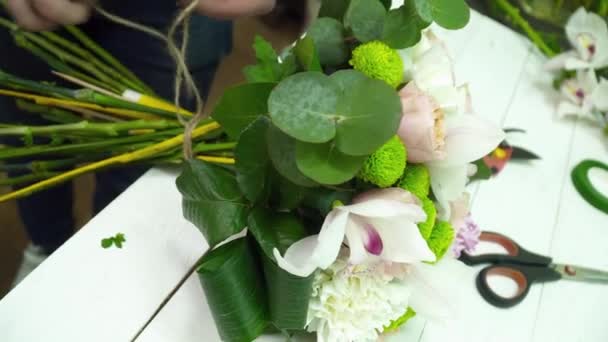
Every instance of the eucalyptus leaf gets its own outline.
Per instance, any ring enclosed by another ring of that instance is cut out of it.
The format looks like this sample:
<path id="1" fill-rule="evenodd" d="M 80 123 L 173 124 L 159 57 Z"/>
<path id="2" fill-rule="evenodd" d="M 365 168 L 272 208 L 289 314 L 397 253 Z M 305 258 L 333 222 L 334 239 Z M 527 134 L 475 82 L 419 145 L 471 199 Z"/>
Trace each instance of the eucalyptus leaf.
<path id="1" fill-rule="evenodd" d="M 374 152 L 396 134 L 401 118 L 401 103 L 398 95 L 392 87 L 382 81 L 366 78 L 355 85 L 340 98 L 337 110 L 340 114 L 335 143 L 337 148 L 343 153 L 356 156 L 369 155 Z"/>
<path id="2" fill-rule="evenodd" d="M 183 163 L 183 170 L 177 181 L 177 186 L 182 195 L 182 204 L 184 217 L 198 227 L 211 247 L 242 231 L 245 227 L 249 209 L 247 203 L 240 190 L 235 176 L 224 168 L 198 160 L 191 160 Z"/>
<path id="3" fill-rule="evenodd" d="M 268 129 L 267 138 L 267 144 L 269 155 L 273 165 L 278 173 L 293 183 L 305 187 L 315 187 L 317 184 L 309 178 L 302 174 L 297 167 L 296 162 L 296 141 L 284 133 L 275 126 L 273 125 Z"/>
<path id="4" fill-rule="evenodd" d="M 433 20 L 433 13 L 431 5 L 429 1 L 430 0 L 415 0 L 413 1 L 407 1 L 407 3 L 413 3 L 417 13 L 422 20 L 426 22 L 432 22 Z"/>
<path id="5" fill-rule="evenodd" d="M 309 27 L 307 35 L 313 40 L 317 50 L 320 62 L 323 65 L 336 66 L 341 65 L 348 61 L 349 55 L 349 51 L 345 43 L 344 28 L 341 22 L 332 18 L 319 18 Z"/>
<path id="6" fill-rule="evenodd" d="M 421 38 L 421 30 L 428 26 L 429 22 L 424 21 L 418 14 L 413 1 L 408 1 L 400 8 L 391 10 L 386 17 L 382 38 L 384 42 L 394 49 L 401 49 L 413 46 L 419 42 Z"/>
<path id="7" fill-rule="evenodd" d="M 253 341 L 263 333 L 268 324 L 269 316 L 266 292 L 261 274 L 262 270 L 258 263 L 253 246 L 244 238 L 239 238 L 208 252 L 202 259 L 197 271 L 199 278 L 221 339 L 226 342 L 246 342 Z"/>
<path id="8" fill-rule="evenodd" d="M 272 164 L 271 163 L 267 147 L 265 143 L 268 129 L 271 125 L 270 121 L 266 116 L 260 117 L 244 130 L 240 136 L 235 150 L 237 177 L 238 184 L 242 192 L 250 202 L 255 203 L 266 197 L 270 189 L 270 179 L 269 170 Z"/>
<path id="9" fill-rule="evenodd" d="M 460 29 L 466 26 L 470 19 L 470 9 L 465 0 L 427 0 L 430 5 L 433 18 L 436 23 L 444 28 L 453 30 Z"/>
<path id="10" fill-rule="evenodd" d="M 392 0 L 380 0 L 381 4 L 382 3 L 386 10 L 390 10 L 390 9 L 392 5 Z"/>
<path id="11" fill-rule="evenodd" d="M 318 54 L 317 49 L 313 40 L 310 36 L 306 36 L 298 41 L 294 49 L 295 56 L 298 62 L 303 69 L 307 71 L 320 72 L 322 71 L 322 69 Z"/>
<path id="12" fill-rule="evenodd" d="M 339 87 L 342 93 L 343 93 L 349 90 L 359 82 L 367 79 L 367 76 L 360 72 L 356 70 L 352 69 L 347 69 L 343 70 L 340 70 L 332 74 L 330 77 Z"/>
<path id="13" fill-rule="evenodd" d="M 351 0 L 351 2 L 344 18 L 344 22 L 346 27 L 351 29 L 355 38 L 362 42 L 367 42 L 379 39 L 381 38 L 383 30 L 384 20 L 387 12 L 383 4 L 378 0 Z"/>
<path id="14" fill-rule="evenodd" d="M 332 140 L 336 133 L 336 108 L 340 93 L 338 85 L 322 73 L 316 72 L 305 72 L 293 75 L 281 82 L 272 92 L 268 101 L 268 107 L 273 123 L 285 133 L 298 140 L 314 143 L 322 143 Z"/>
<path id="15" fill-rule="evenodd" d="M 316 144 L 307 143 L 298 141 L 296 144 L 296 157 L 298 169 L 305 175 L 319 183 L 327 185 L 336 185 L 344 183 L 354 178 L 361 168 L 367 156 L 355 156 L 347 155 L 339 151 L 334 143 Z"/>
<path id="16" fill-rule="evenodd" d="M 322 0 L 322 4 L 319 13 L 319 18 L 328 17 L 333 18 L 337 20 L 342 21 L 350 3 L 350 0 Z"/>
<path id="17" fill-rule="evenodd" d="M 233 139 L 237 139 L 240 134 L 243 130 L 260 116 L 268 114 L 268 99 L 276 84 L 272 83 L 251 83 L 236 86 L 226 90 L 213 112 L 213 118 L 220 123 L 229 136 Z"/>

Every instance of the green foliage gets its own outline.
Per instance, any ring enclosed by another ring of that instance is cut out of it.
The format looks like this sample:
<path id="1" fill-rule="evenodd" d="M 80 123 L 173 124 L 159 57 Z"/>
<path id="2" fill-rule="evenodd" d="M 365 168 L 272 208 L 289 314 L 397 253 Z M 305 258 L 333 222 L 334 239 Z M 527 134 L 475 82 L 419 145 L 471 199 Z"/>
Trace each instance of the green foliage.
<path id="1" fill-rule="evenodd" d="M 382 35 L 385 16 L 386 18 L 386 9 L 380 1 L 376 0 L 352 0 L 344 17 L 344 23 L 346 27 L 352 30 L 354 37 L 361 42 L 367 42 L 380 39 Z"/>
<path id="2" fill-rule="evenodd" d="M 353 51 L 353 55 L 350 63 L 355 69 L 372 78 L 384 81 L 395 89 L 404 81 L 404 68 L 403 61 L 397 52 L 384 43 L 379 41 L 374 41 L 362 45 L 358 47 Z"/>
<path id="3" fill-rule="evenodd" d="M 182 174 L 177 178 L 177 186 L 183 197 L 183 209 L 184 217 L 198 227 L 205 237 L 210 246 L 213 247 L 239 232 L 245 228 L 249 207 L 239 188 L 235 175 L 221 167 L 197 160 L 192 160 L 184 163 Z"/>
<path id="4" fill-rule="evenodd" d="M 339 21 L 342 21 L 351 1 L 349 0 L 322 0 L 322 4 L 319 13 L 319 18 L 327 17 L 335 19 Z"/>
<path id="5" fill-rule="evenodd" d="M 268 129 L 267 138 L 267 145 L 270 157 L 273 164 L 278 173 L 294 184 L 305 187 L 315 187 L 317 184 L 309 178 L 304 175 L 298 168 L 296 162 L 296 140 L 290 137 L 273 125 Z"/>
<path id="6" fill-rule="evenodd" d="M 268 325 L 268 301 L 265 291 L 263 279 L 260 274 L 262 270 L 256 261 L 255 253 L 250 243 L 243 237 L 209 251 L 202 259 L 198 269 L 198 274 L 217 328 L 222 341 L 231 342 L 239 342 L 252 341 L 262 334 Z"/>
<path id="7" fill-rule="evenodd" d="M 213 118 L 220 123 L 229 136 L 233 139 L 237 139 L 243 130 L 260 116 L 268 113 L 268 99 L 276 84 L 272 83 L 253 83 L 236 86 L 226 91 L 218 103 L 213 112 Z"/>
<path id="8" fill-rule="evenodd" d="M 381 188 L 386 188 L 391 186 L 397 182 L 402 176 L 406 166 L 407 153 L 404 145 L 401 141 L 398 136 L 395 136 L 379 149 L 366 159 L 362 169 L 358 175 L 360 179 L 373 184 Z"/>
<path id="9" fill-rule="evenodd" d="M 263 252 L 269 259 L 274 260 L 273 251 L 275 247 L 283 254 L 292 244 L 307 236 L 304 227 L 294 215 L 287 213 L 274 213 L 266 209 L 260 208 L 254 208 L 248 218 L 248 228 L 260 246 Z"/>
<path id="10" fill-rule="evenodd" d="M 342 190 L 336 190 L 325 188 L 321 188 L 314 191 L 310 191 L 306 193 L 303 204 L 308 207 L 316 209 L 324 218 L 332 209 L 333 211 L 334 204 L 338 201 L 342 203 L 351 203 L 354 191 Z"/>
<path id="11" fill-rule="evenodd" d="M 453 228 L 449 222 L 443 221 L 437 221 L 430 236 L 427 240 L 429 247 L 433 252 L 436 256 L 436 262 L 442 259 L 448 250 L 452 243 L 455 236 L 455 232 Z"/>
<path id="12" fill-rule="evenodd" d="M 418 224 L 418 227 L 423 238 L 428 241 L 430 238 L 434 228 L 436 222 L 437 212 L 436 208 L 433 202 L 428 198 L 421 199 L 422 203 L 422 207 L 427 216 L 426 221 Z"/>
<path id="13" fill-rule="evenodd" d="M 330 185 L 336 185 L 344 183 L 354 178 L 361 168 L 365 160 L 365 156 L 355 156 L 347 155 L 341 152 L 334 143 L 316 144 L 307 143 L 298 141 L 296 144 L 296 160 L 298 169 L 306 176 L 321 184 Z"/>
<path id="14" fill-rule="evenodd" d="M 290 63 L 280 63 L 277 54 L 271 44 L 259 35 L 255 37 L 254 46 L 257 62 L 259 64 L 247 66 L 244 70 L 244 73 L 248 82 L 253 83 L 276 83 L 295 72 Z"/>
<path id="15" fill-rule="evenodd" d="M 330 77 L 339 87 L 341 91 L 341 95 L 351 90 L 356 84 L 365 80 L 366 76 L 360 72 L 352 69 L 347 69 L 343 70 L 340 70 L 332 74 Z"/>
<path id="16" fill-rule="evenodd" d="M 313 40 L 310 36 L 306 36 L 298 41 L 293 51 L 295 53 L 296 59 L 299 65 L 303 70 L 315 72 L 323 72 L 321 65 L 318 54 L 315 44 Z"/>
<path id="17" fill-rule="evenodd" d="M 392 321 L 390 325 L 384 328 L 384 333 L 389 333 L 398 331 L 400 327 L 401 327 L 407 323 L 410 319 L 416 316 L 416 312 L 410 307 L 409 306 L 405 314 L 401 317 L 394 321 Z"/>
<path id="18" fill-rule="evenodd" d="M 349 51 L 345 43 L 344 28 L 342 23 L 332 18 L 320 18 L 315 21 L 308 30 L 307 35 L 313 40 L 317 50 L 321 65 L 336 66 L 344 64 L 349 59 Z"/>
<path id="19" fill-rule="evenodd" d="M 402 7 L 389 11 L 384 24 L 384 28 L 382 36 L 383 41 L 392 48 L 397 49 L 407 48 L 413 46 L 419 42 L 421 38 L 421 31 L 430 25 L 433 19 L 423 19 L 415 6 L 422 1 L 406 1 Z"/>
<path id="20" fill-rule="evenodd" d="M 110 237 L 108 238 L 102 239 L 101 244 L 102 248 L 107 249 L 113 246 L 115 246 L 120 249 L 122 249 L 123 245 L 126 241 L 125 236 L 123 233 L 117 233 L 114 237 Z"/>
<path id="21" fill-rule="evenodd" d="M 470 21 L 470 9 L 465 0 L 426 0 L 429 4 L 431 13 L 434 20 L 437 24 L 445 28 L 454 30 L 462 28 Z"/>
<path id="22" fill-rule="evenodd" d="M 270 158 L 267 147 L 265 143 L 268 129 L 271 125 L 270 121 L 266 116 L 260 117 L 244 130 L 240 136 L 235 150 L 237 179 L 241 191 L 250 202 L 255 203 L 266 198 L 269 194 L 271 181 L 269 170 L 271 166 Z"/>
<path id="23" fill-rule="evenodd" d="M 420 199 L 424 199 L 429 195 L 430 185 L 430 175 L 428 170 L 425 165 L 419 164 L 410 164 L 406 169 L 402 178 L 399 184 L 399 187 L 410 192 L 416 196 Z"/>
<path id="24" fill-rule="evenodd" d="M 492 176 L 492 171 L 486 164 L 483 159 L 481 159 L 474 162 L 477 168 L 477 172 L 472 176 L 469 179 L 470 183 L 471 182 L 478 180 L 487 180 L 491 178 Z"/>

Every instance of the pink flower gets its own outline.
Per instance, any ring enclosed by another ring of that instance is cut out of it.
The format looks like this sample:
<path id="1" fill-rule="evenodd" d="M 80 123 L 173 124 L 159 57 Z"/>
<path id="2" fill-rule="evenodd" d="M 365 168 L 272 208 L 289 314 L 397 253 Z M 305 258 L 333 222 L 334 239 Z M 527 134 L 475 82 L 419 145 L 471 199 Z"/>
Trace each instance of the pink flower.
<path id="1" fill-rule="evenodd" d="M 481 230 L 477 224 L 472 219 L 471 215 L 468 215 L 465 220 L 463 225 L 457 228 L 457 232 L 452 248 L 453 253 L 456 258 L 460 257 L 462 252 L 473 253 L 479 242 L 479 238 L 481 234 Z"/>
<path id="2" fill-rule="evenodd" d="M 402 105 L 402 118 L 398 133 L 399 136 L 406 146 L 408 151 L 408 161 L 416 163 L 422 163 L 434 160 L 442 159 L 444 156 L 443 147 L 445 143 L 444 139 L 443 122 L 443 113 L 434 99 L 429 95 L 421 91 L 414 82 L 410 82 L 399 93 Z"/>

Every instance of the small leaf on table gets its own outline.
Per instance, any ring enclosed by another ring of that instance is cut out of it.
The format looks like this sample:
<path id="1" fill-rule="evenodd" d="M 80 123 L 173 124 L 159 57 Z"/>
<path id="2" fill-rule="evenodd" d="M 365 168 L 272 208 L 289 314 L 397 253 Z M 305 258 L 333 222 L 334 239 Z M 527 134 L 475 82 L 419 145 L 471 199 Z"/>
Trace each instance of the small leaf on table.
<path id="1" fill-rule="evenodd" d="M 177 180 L 178 189 L 182 193 L 184 217 L 200 229 L 209 244 L 212 247 L 243 230 L 246 226 L 247 215 L 249 210 L 247 203 L 240 190 L 235 176 L 224 168 L 198 160 L 192 160 L 184 163 L 182 173 Z"/>

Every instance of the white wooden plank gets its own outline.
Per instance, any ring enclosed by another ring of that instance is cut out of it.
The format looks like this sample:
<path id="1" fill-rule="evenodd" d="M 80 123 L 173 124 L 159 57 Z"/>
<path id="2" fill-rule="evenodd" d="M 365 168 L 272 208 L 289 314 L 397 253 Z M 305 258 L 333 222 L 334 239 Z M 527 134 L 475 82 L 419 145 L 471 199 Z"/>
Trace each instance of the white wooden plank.
<path id="1" fill-rule="evenodd" d="M 596 285 L 563 281 L 544 285 L 541 294 L 541 299 L 534 336 L 534 341 L 608 341 L 608 317 L 605 313 L 605 309 L 608 305 L 608 285 Z M 574 264 L 608 271 L 608 215 L 592 207 L 578 194 L 571 181 L 567 179 L 563 186 L 558 221 L 551 241 L 550 252 L 556 262 Z M 567 170 L 569 172 L 583 159 L 593 159 L 608 162 L 606 146 L 607 141 L 598 128 L 580 120 L 577 124 Z"/>
<path id="2" fill-rule="evenodd" d="M 5 342 L 42 341 L 60 342 L 77 341 L 129 341 L 156 309 L 162 300 L 207 246 L 197 229 L 183 219 L 181 213 L 181 200 L 174 183 L 174 174 L 158 170 L 152 170 L 136 183 L 55 253 L 0 302 L 0 340 Z M 101 249 L 100 240 L 122 231 L 128 239 L 123 249 Z"/>

